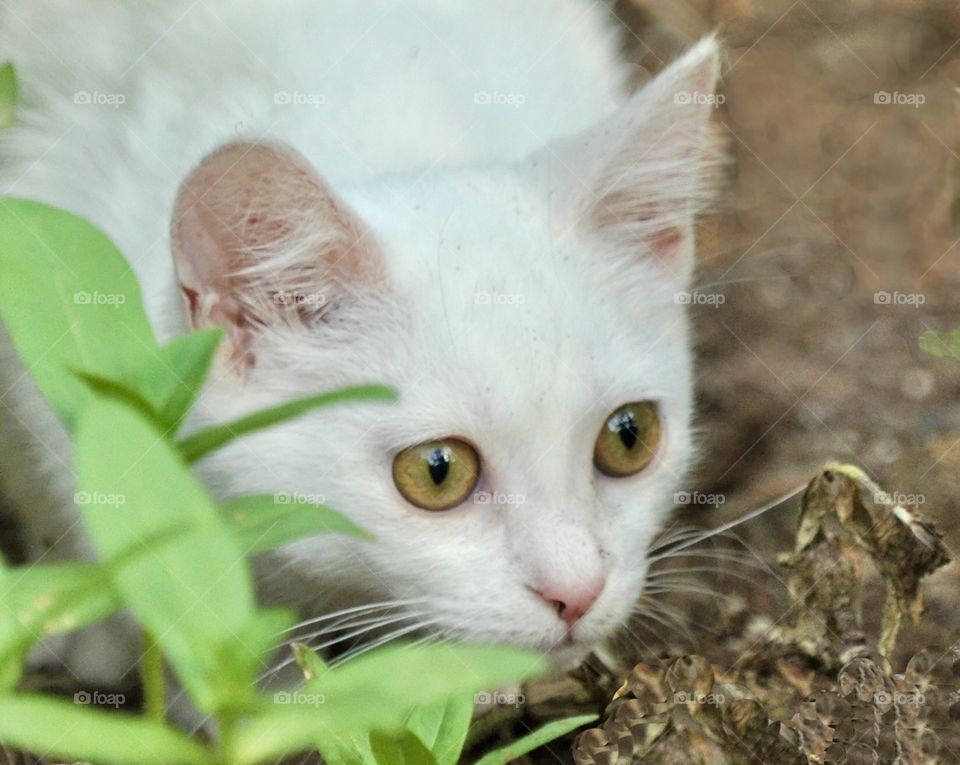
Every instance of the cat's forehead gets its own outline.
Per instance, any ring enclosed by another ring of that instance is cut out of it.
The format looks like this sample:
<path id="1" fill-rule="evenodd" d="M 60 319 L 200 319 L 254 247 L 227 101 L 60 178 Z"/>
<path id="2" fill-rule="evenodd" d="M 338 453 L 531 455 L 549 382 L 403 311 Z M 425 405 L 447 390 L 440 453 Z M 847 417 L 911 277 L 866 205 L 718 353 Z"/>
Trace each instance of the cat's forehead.
<path id="1" fill-rule="evenodd" d="M 428 174 L 411 182 L 408 178 L 392 186 L 382 186 L 360 200 L 361 214 L 369 221 L 379 241 L 390 282 L 400 293 L 411 293 L 424 300 L 429 293 L 443 298 L 444 310 L 463 310 L 488 308 L 519 307 L 518 311 L 506 311 L 512 323 L 538 304 L 573 298 L 591 269 L 576 222 L 559 220 L 543 193 L 509 168 L 482 171 Z"/>
<path id="2" fill-rule="evenodd" d="M 401 373 L 417 383 L 406 387 L 412 397 L 465 399 L 476 417 L 529 419 L 537 410 L 560 412 L 617 405 L 623 396 L 657 396 L 685 366 L 685 322 L 667 280 L 650 279 L 643 288 L 627 295 L 610 276 L 604 253 L 569 221 L 558 220 L 542 195 L 510 173 L 463 173 L 425 182 L 403 194 L 404 208 L 390 208 L 383 188 L 374 198 L 361 199 L 358 207 L 380 240 L 389 285 L 406 309 L 405 328 L 394 347 Z M 424 400 L 412 408 L 430 409 Z"/>
<path id="3" fill-rule="evenodd" d="M 370 223 L 381 238 L 389 256 L 397 267 L 421 259 L 438 259 L 441 269 L 449 260 L 451 268 L 460 268 L 460 259 L 451 257 L 461 252 L 474 256 L 485 253 L 487 257 L 473 262 L 474 268 L 482 268 L 484 263 L 500 267 L 498 255 L 508 256 L 519 249 L 536 246 L 550 224 L 550 212 L 546 198 L 510 167 L 448 172 L 426 172 L 421 175 L 405 176 L 357 192 L 356 201 L 359 214 Z"/>
<path id="4" fill-rule="evenodd" d="M 562 464 L 572 450 L 581 449 L 584 439 L 592 441 L 603 418 L 621 404 L 637 400 L 665 401 L 688 396 L 685 385 L 689 372 L 684 321 L 663 321 L 662 325 L 630 326 L 616 307 L 576 300 L 575 295 L 554 304 L 538 295 L 514 304 L 490 302 L 450 302 L 439 292 L 424 294 L 392 349 L 391 380 L 402 392 L 402 405 L 390 414 L 389 437 L 399 445 L 452 434 L 471 438 L 487 449 L 496 444 L 506 453 L 523 452 L 521 461 L 550 453 L 555 464 Z"/>
<path id="5" fill-rule="evenodd" d="M 587 276 L 559 263 L 538 273 L 507 272 L 517 278 L 486 282 L 483 272 L 464 275 L 460 281 L 423 282 L 421 291 L 406 294 L 412 305 L 399 352 L 413 409 L 433 413 L 442 402 L 455 402 L 466 411 L 453 413 L 458 420 L 463 414 L 481 428 L 492 427 L 505 433 L 515 427 L 520 434 L 537 422 L 545 424 L 544 436 L 557 429 L 565 430 L 586 413 L 598 416 L 626 401 L 676 395 L 678 381 L 687 373 L 686 326 L 681 310 L 652 306 L 646 321 L 637 321 L 637 313 L 623 310 L 622 297 L 600 287 Z M 452 413 L 438 412 L 441 420 Z"/>

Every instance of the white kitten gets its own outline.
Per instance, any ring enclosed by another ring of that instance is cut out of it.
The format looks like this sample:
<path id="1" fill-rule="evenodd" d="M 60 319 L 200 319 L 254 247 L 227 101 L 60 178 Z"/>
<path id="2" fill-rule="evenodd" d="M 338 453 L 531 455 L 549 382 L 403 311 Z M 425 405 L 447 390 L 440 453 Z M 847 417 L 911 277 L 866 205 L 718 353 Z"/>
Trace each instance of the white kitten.
<path id="1" fill-rule="evenodd" d="M 0 132 L 0 191 L 65 207 L 100 225 L 130 258 L 160 339 L 215 322 L 229 330 L 226 351 L 197 408 L 193 427 L 343 384 L 382 381 L 401 392 L 398 405 L 353 405 L 315 413 L 234 443 L 197 468 L 218 496 L 281 491 L 320 497 L 377 536 L 374 543 L 331 537 L 304 539 L 259 562 L 264 597 L 294 604 L 310 615 L 358 602 L 404 602 L 380 627 L 527 645 L 570 660 L 608 636 L 629 617 L 644 584 L 647 548 L 672 506 L 671 497 L 690 461 L 691 356 L 685 312 L 674 296 L 686 288 L 693 266 L 693 219 L 706 195 L 708 120 L 718 68 L 717 43 L 706 39 L 630 99 L 615 29 L 602 5 L 572 0 L 492 0 L 472 4 L 419 0 L 292 0 L 279 8 L 261 0 L 119 4 L 77 0 L 9 0 L 0 14 L 0 50 L 17 64 L 23 98 L 16 128 Z M 26 521 L 35 558 L 87 554 L 74 511 L 68 441 L 7 346 L 0 368 L 4 426 L 0 479 Z M 96 640 L 97 652 L 62 646 L 73 669 L 101 681 L 125 672 L 135 657 Z M 454 505 L 438 513 L 416 506 L 429 503 Z"/>

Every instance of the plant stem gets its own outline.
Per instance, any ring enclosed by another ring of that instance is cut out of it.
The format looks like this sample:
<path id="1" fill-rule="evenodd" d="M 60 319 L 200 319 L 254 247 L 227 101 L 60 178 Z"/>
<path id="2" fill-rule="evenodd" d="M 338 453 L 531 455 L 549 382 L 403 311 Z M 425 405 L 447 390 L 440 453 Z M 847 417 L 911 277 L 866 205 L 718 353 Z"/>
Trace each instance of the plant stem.
<path id="1" fill-rule="evenodd" d="M 145 709 L 148 717 L 162 723 L 165 719 L 165 698 L 163 657 L 158 644 L 144 631 L 144 653 L 141 665 Z"/>
<path id="2" fill-rule="evenodd" d="M 232 760 L 233 744 L 233 740 L 236 728 L 236 720 L 233 714 L 225 712 L 217 720 L 216 763 L 224 765 L 230 765 Z"/>

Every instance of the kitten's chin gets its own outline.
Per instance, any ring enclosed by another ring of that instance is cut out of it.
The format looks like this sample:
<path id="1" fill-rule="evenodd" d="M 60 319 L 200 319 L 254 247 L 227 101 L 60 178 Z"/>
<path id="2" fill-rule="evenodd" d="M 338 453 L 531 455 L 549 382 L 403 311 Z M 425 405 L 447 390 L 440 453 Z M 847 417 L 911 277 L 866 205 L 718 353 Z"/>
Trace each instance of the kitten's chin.
<path id="1" fill-rule="evenodd" d="M 580 666 L 589 655 L 607 644 L 611 636 L 605 633 L 590 632 L 590 634 L 576 637 L 569 635 L 562 641 L 541 649 L 543 653 L 554 669 L 560 671 L 567 671 L 575 669 Z"/>
<path id="2" fill-rule="evenodd" d="M 561 671 L 568 671 L 577 668 L 586 658 L 596 645 L 592 643 L 571 641 L 560 644 L 546 651 L 545 654 L 554 669 Z"/>

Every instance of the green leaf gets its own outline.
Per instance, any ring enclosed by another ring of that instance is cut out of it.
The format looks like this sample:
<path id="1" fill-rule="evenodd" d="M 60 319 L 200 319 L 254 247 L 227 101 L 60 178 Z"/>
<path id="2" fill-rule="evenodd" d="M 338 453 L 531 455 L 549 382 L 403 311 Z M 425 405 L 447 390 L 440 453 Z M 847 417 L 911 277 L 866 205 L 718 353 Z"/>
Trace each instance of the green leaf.
<path id="1" fill-rule="evenodd" d="M 580 715 L 566 718 L 549 723 L 508 745 L 495 750 L 485 755 L 477 761 L 476 765 L 503 765 L 567 734 L 597 719 L 597 715 Z"/>
<path id="2" fill-rule="evenodd" d="M 182 424 L 201 391 L 224 333 L 219 327 L 194 332 L 174 339 L 159 351 L 160 359 L 170 374 L 165 378 L 166 388 L 157 395 L 164 402 L 159 414 L 159 418 L 163 425 L 175 432 Z"/>
<path id="3" fill-rule="evenodd" d="M 447 643 L 412 646 L 396 643 L 363 655 L 325 673 L 304 686 L 305 692 L 322 695 L 325 701 L 321 708 L 321 716 L 335 730 L 377 729 L 387 733 L 402 730 L 411 710 L 416 707 L 444 702 L 455 696 L 466 695 L 487 687 L 496 687 L 524 679 L 545 669 L 545 660 L 538 654 L 515 648 Z"/>
<path id="4" fill-rule="evenodd" d="M 140 414 L 158 427 L 162 427 L 158 414 L 152 404 L 148 401 L 135 389 L 122 382 L 108 378 L 98 374 L 81 371 L 73 371 L 74 375 L 81 380 L 98 396 L 117 400 L 136 410 Z"/>
<path id="5" fill-rule="evenodd" d="M 945 357 L 960 358 L 960 328 L 945 332 L 939 332 L 932 330 L 925 331 L 919 338 L 919 343 L 921 350 L 935 357 Z"/>
<path id="6" fill-rule="evenodd" d="M 74 562 L 46 564 L 0 571 L 0 602 L 4 607 L 0 613 L 0 688 L 10 688 L 18 681 L 22 660 L 31 647 L 46 637 L 71 631 L 108 616 L 120 608 L 120 602 L 113 589 L 106 571 L 98 564 Z"/>
<path id="7" fill-rule="evenodd" d="M 230 668 L 231 676 L 219 679 L 223 709 L 232 714 L 239 715 L 261 707 L 261 697 L 253 692 L 251 687 L 259 675 L 269 668 L 266 658 L 275 652 L 279 635 L 285 633 L 295 622 L 294 613 L 287 608 L 270 608 L 257 611 L 247 624 L 228 640 L 219 645 L 218 665 Z"/>
<path id="8" fill-rule="evenodd" d="M 68 761 L 83 760 L 103 765 L 159 762 L 203 765 L 213 760 L 201 746 L 177 731 L 142 718 L 113 710 L 107 711 L 91 708 L 60 699 L 34 694 L 19 694 L 15 696 L 0 696 L 0 742 L 10 747 L 57 757 Z"/>
<path id="9" fill-rule="evenodd" d="M 243 548 L 248 555 L 270 550 L 289 542 L 308 536 L 331 533 L 339 533 L 363 539 L 372 539 L 369 535 L 344 516 L 331 508 L 285 493 L 270 495 L 248 495 L 228 502 L 221 508 L 224 516 L 237 535 Z"/>
<path id="10" fill-rule="evenodd" d="M 470 725 L 474 705 L 472 696 L 455 696 L 443 703 L 415 708 L 406 723 L 407 727 L 431 751 L 439 765 L 455 765 L 459 760 Z"/>
<path id="11" fill-rule="evenodd" d="M 347 765 L 366 762 L 362 741 L 370 730 L 395 735 L 404 733 L 412 707 L 439 704 L 453 697 L 465 696 L 483 688 L 502 686 L 541 672 L 547 667 L 541 655 L 515 648 L 442 643 L 413 646 L 396 643 L 368 653 L 325 672 L 296 691 L 278 692 L 263 710 L 247 718 L 231 739 L 230 759 L 240 765 L 248 765 L 316 748 Z"/>
<path id="12" fill-rule="evenodd" d="M 355 733 L 342 736 L 329 735 L 317 741 L 312 735 L 308 738 L 319 751 L 326 765 L 377 765 L 370 744 L 369 736 Z M 306 680 L 312 680 L 330 669 L 320 655 L 305 643 L 293 642 L 290 646 L 296 661 L 303 673 Z M 315 721 L 311 721 L 310 730 L 315 726 Z"/>
<path id="13" fill-rule="evenodd" d="M 371 749 L 376 762 L 380 765 L 437 765 L 437 761 L 431 753 L 415 735 L 409 732 L 405 732 L 394 736 L 373 732 L 370 736 Z"/>
<path id="14" fill-rule="evenodd" d="M 303 702 L 299 703 L 273 706 L 245 719 L 226 743 L 229 748 L 225 760 L 235 765 L 253 765 L 308 751 L 316 748 L 320 735 L 319 713 L 316 706 Z M 273 698 L 292 698 L 291 693 L 277 692 Z M 335 737 L 342 740 L 343 736 L 337 733 Z M 323 735 L 328 736 L 329 732 L 324 730 Z"/>
<path id="15" fill-rule="evenodd" d="M 0 203 L 0 313 L 10 332 L 16 349 L 46 396 L 71 430 L 78 414 L 91 400 L 90 385 L 102 395 L 122 395 L 148 411 L 164 430 L 177 430 L 203 385 L 222 333 L 219 329 L 202 330 L 176 339 L 161 349 L 157 344 L 143 308 L 138 285 L 127 261 L 102 232 L 81 218 L 53 207 L 6 197 Z"/>
<path id="16" fill-rule="evenodd" d="M 118 401 L 103 399 L 92 404 L 81 415 L 75 435 L 75 462 L 79 489 L 91 499 L 79 508 L 98 554 L 111 567 L 114 583 L 126 604 L 151 636 L 155 638 L 199 709 L 210 714 L 226 706 L 235 706 L 252 693 L 249 686 L 253 679 L 242 672 L 236 657 L 251 653 L 240 636 L 252 628 L 254 613 L 252 577 L 239 545 L 225 525 L 219 511 L 161 434 L 136 412 Z M 141 555 L 129 555 L 130 550 L 141 550 Z"/>
<path id="17" fill-rule="evenodd" d="M 296 641 L 289 644 L 296 662 L 302 671 L 306 680 L 311 680 L 327 671 L 330 666 L 322 659 L 318 653 L 305 643 Z"/>
<path id="18" fill-rule="evenodd" d="M 346 401 L 396 401 L 396 394 L 392 389 L 379 385 L 363 385 L 344 388 L 323 394 L 304 397 L 253 413 L 226 424 L 214 426 L 200 431 L 180 441 L 179 448 L 184 458 L 189 462 L 193 462 L 229 442 L 241 436 L 293 418 L 312 410 Z"/>
<path id="19" fill-rule="evenodd" d="M 144 376 L 144 369 L 156 367 L 156 342 L 144 312 L 136 280 L 125 259 L 103 233 L 82 218 L 50 206 L 12 198 L 2 198 L 0 206 L 0 314 L 25 365 L 50 403 L 71 430 L 80 411 L 94 398 L 87 386 L 67 370 L 77 370 L 111 380 L 129 380 Z"/>
<path id="20" fill-rule="evenodd" d="M 328 737 L 315 743 L 315 747 L 321 755 L 326 765 L 377 765 L 377 761 L 371 748 L 370 735 L 363 735 L 354 733 L 343 737 Z"/>
<path id="21" fill-rule="evenodd" d="M 8 128 L 14 124 L 15 112 L 19 99 L 19 89 L 15 69 L 12 62 L 7 62 L 0 67 L 0 128 Z"/>
<path id="22" fill-rule="evenodd" d="M 231 739 L 227 760 L 234 765 L 253 765 L 313 750 L 319 751 L 327 765 L 377 765 L 366 730 L 336 730 L 323 724 L 320 709 L 322 702 L 318 697 L 296 692 L 279 692 L 274 695 L 274 705 L 260 714 L 247 718 Z"/>

